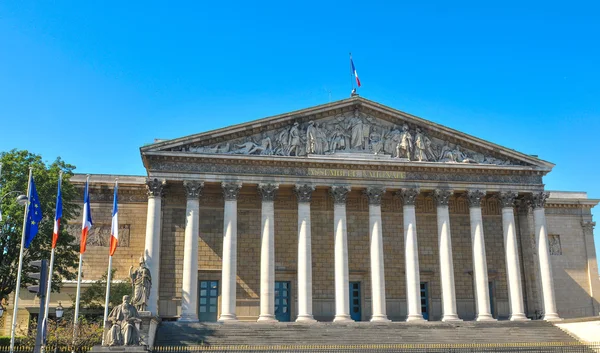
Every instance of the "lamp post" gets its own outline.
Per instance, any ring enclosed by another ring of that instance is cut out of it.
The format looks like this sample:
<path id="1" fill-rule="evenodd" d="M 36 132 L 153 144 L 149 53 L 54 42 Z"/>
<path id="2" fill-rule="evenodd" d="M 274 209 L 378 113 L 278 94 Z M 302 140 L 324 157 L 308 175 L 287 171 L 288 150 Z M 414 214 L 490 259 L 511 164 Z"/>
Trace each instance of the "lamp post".
<path id="1" fill-rule="evenodd" d="M 59 344 L 58 338 L 58 334 L 59 322 L 61 319 L 64 313 L 64 309 L 62 306 L 60 300 L 58 304 L 58 305 L 55 309 L 56 320 L 56 324 L 55 339 L 56 337 L 55 353 L 59 352 L 58 351 L 58 342 Z"/>

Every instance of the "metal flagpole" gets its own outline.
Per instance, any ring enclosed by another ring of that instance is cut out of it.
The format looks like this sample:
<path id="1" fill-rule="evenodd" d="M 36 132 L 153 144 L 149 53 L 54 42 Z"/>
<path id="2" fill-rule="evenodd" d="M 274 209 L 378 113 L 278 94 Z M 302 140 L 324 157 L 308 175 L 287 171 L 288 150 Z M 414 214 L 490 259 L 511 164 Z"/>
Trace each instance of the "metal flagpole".
<path id="1" fill-rule="evenodd" d="M 108 316 L 110 290 L 112 275 L 112 264 L 113 256 L 109 255 L 108 271 L 107 276 L 107 282 L 106 291 L 105 304 L 103 320 L 103 327 L 105 330 L 106 323 Z M 115 181 L 115 191 L 118 186 L 118 177 Z M 104 345 L 104 341 L 105 339 L 103 334 L 102 339 L 102 345 Z M 111 232 L 112 234 L 113 225 L 111 225 Z M 116 192 L 115 193 L 115 198 L 117 197 Z M 116 227 L 118 230 L 118 223 Z M 112 250 L 109 250 L 109 254 L 110 252 Z M 112 221 L 114 222 L 114 218 Z M 113 236 L 113 234 L 110 235 Z"/>
<path id="2" fill-rule="evenodd" d="M 75 309 L 73 339 L 73 343 L 75 343 L 77 337 L 78 331 L 79 311 L 81 288 L 82 270 L 83 254 L 80 249 L 77 286 L 76 295 L 76 300 Z M 84 200 L 83 220 L 82 229 L 84 228 L 88 217 L 87 212 L 87 207 L 85 204 L 86 200 Z M 91 176 L 87 175 L 86 184 L 86 192 L 90 193 L 89 192 L 89 180 Z"/>
<path id="3" fill-rule="evenodd" d="M 21 276 L 23 261 L 25 240 L 26 222 L 27 222 L 29 205 L 30 203 L 31 194 L 32 166 L 29 169 L 29 174 L 27 194 L 28 199 L 25 208 L 23 224 L 22 235 L 18 268 L 17 281 L 15 291 L 13 314 L 12 320 L 11 331 L 10 349 L 10 353 L 14 352 L 15 337 L 15 333 L 17 322 L 18 303 L 19 299 L 20 290 Z"/>
<path id="4" fill-rule="evenodd" d="M 47 283 L 46 296 L 44 318 L 41 324 L 45 325 L 44 330 L 47 330 L 47 323 L 50 298 L 52 279 L 53 269 L 55 254 L 55 247 L 52 247 L 50 261 L 48 279 Z M 62 182 L 63 171 L 60 171 L 59 174 L 58 191 L 61 188 Z M 55 231 L 60 232 L 60 224 L 57 225 L 58 229 Z M 45 339 L 41 347 L 45 347 L 46 344 Z"/>

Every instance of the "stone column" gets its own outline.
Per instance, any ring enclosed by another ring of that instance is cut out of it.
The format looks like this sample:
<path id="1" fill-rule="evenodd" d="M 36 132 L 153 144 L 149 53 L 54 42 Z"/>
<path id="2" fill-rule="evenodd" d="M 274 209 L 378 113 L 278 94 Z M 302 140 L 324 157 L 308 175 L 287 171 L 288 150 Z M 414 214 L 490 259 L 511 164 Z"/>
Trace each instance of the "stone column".
<path id="1" fill-rule="evenodd" d="M 186 190 L 187 201 L 184 248 L 182 290 L 181 313 L 179 321 L 198 321 L 198 251 L 199 225 L 199 198 L 201 194 L 204 183 L 196 181 L 184 181 L 183 184 Z"/>
<path id="2" fill-rule="evenodd" d="M 303 185 L 296 185 L 294 190 L 298 201 L 298 267 L 297 271 L 298 291 L 298 311 L 297 322 L 316 322 L 313 317 L 312 294 L 312 261 L 311 238 L 311 213 L 310 206 L 312 193 L 316 188 L 311 185 L 305 184 Z"/>
<path id="3" fill-rule="evenodd" d="M 261 266 L 260 289 L 260 314 L 258 320 L 260 322 L 276 322 L 275 315 L 275 302 L 274 298 L 275 282 L 275 264 L 274 221 L 275 217 L 274 210 L 274 201 L 279 185 L 277 184 L 265 184 L 261 183 L 258 187 L 258 191 L 262 199 L 261 223 L 262 227 L 261 240 Z"/>
<path id="4" fill-rule="evenodd" d="M 510 321 L 524 321 L 528 320 L 524 312 L 523 294 L 522 287 L 518 245 L 516 234 L 514 211 L 514 201 L 518 195 L 516 192 L 508 191 L 500 193 L 500 199 L 502 206 L 502 216 L 504 243 L 507 272 L 507 281 L 509 296 L 509 301 L 511 312 Z"/>
<path id="5" fill-rule="evenodd" d="M 348 322 L 353 320 L 350 317 L 349 288 L 348 253 L 347 244 L 347 231 L 346 208 L 346 203 L 347 195 L 350 190 L 350 186 L 331 186 L 330 193 L 334 200 L 334 245 L 335 267 L 335 292 L 336 312 L 334 322 Z"/>
<path id="6" fill-rule="evenodd" d="M 437 208 L 438 243 L 440 262 L 440 277 L 442 296 L 442 310 L 443 314 L 442 321 L 463 321 L 457 316 L 454 274 L 451 236 L 450 221 L 448 203 L 453 192 L 450 190 L 437 189 L 434 193 L 434 198 Z"/>
<path id="7" fill-rule="evenodd" d="M 581 221 L 582 228 L 586 246 L 587 260 L 587 267 L 589 287 L 589 291 L 592 302 L 592 307 L 594 316 L 600 311 L 600 304 L 598 300 L 600 296 L 600 282 L 598 274 L 598 266 L 595 247 L 594 245 L 593 230 L 596 224 L 596 223 L 590 220 Z"/>
<path id="8" fill-rule="evenodd" d="M 236 288 L 237 266 L 237 197 L 242 186 L 242 182 L 223 182 L 222 186 L 225 203 L 224 208 L 224 227 L 222 269 L 221 315 L 218 321 L 228 321 L 237 320 L 236 311 Z"/>
<path id="9" fill-rule="evenodd" d="M 403 215 L 405 254 L 405 269 L 406 279 L 407 301 L 407 321 L 423 321 L 420 297 L 420 273 L 418 255 L 418 249 L 416 223 L 416 216 L 415 205 L 416 199 L 419 193 L 419 189 L 411 188 L 409 189 L 402 189 L 399 193 L 403 203 Z"/>
<path id="10" fill-rule="evenodd" d="M 495 321 L 491 314 L 489 291 L 488 275 L 484 237 L 483 224 L 481 205 L 485 193 L 479 190 L 469 190 L 467 194 L 470 210 L 470 222 L 472 246 L 473 264 L 473 279 L 476 303 L 477 321 Z"/>
<path id="11" fill-rule="evenodd" d="M 372 304 L 372 322 L 389 322 L 386 312 L 385 279 L 384 268 L 384 257 L 382 233 L 381 198 L 385 192 L 384 187 L 369 187 L 364 191 L 369 200 L 369 219 L 370 241 L 371 286 Z"/>
<path id="12" fill-rule="evenodd" d="M 162 199 L 164 188 L 166 184 L 165 180 L 155 179 L 146 179 L 146 184 L 148 196 L 147 222 L 146 227 L 145 246 L 144 253 L 146 265 L 149 268 L 152 279 L 152 284 L 148 301 L 147 310 L 154 315 L 158 315 L 159 286 L 160 282 L 160 263 L 161 233 Z"/>
<path id="13" fill-rule="evenodd" d="M 543 319 L 549 321 L 556 321 L 561 320 L 557 313 L 556 307 L 551 264 L 550 259 L 545 212 L 545 202 L 550 194 L 546 192 L 533 193 L 532 201 L 534 209 L 533 212 L 535 228 L 535 234 L 537 246 L 541 281 L 544 307 L 544 315 Z"/>

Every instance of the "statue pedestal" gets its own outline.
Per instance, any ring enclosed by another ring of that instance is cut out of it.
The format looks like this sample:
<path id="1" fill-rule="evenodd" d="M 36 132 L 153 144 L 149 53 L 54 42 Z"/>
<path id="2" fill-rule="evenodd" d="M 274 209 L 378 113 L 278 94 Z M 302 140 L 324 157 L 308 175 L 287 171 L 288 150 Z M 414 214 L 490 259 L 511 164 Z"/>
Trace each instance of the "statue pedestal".
<path id="1" fill-rule="evenodd" d="M 138 330 L 140 337 L 140 345 L 136 346 L 94 346 L 91 351 L 94 352 L 110 352 L 114 353 L 125 352 L 131 353 L 142 352 L 151 352 L 153 349 L 157 328 L 161 320 L 159 316 L 153 316 L 151 312 L 147 311 L 139 311 L 138 314 L 141 321 Z M 104 331 L 104 338 L 106 338 L 111 325 L 107 324 Z"/>

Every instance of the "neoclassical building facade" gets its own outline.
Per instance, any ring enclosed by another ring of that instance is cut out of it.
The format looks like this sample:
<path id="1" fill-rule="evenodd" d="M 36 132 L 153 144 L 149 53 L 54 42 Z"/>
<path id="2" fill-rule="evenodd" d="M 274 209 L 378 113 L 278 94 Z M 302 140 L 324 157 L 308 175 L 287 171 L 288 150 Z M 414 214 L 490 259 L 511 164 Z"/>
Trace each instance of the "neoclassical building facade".
<path id="1" fill-rule="evenodd" d="M 545 190 L 543 178 L 555 165 L 354 95 L 348 99 L 212 131 L 151 144 L 140 149 L 147 177 L 119 176 L 120 218 L 123 241 L 114 258 L 117 275 L 126 278 L 128 269 L 143 254 L 154 279 L 148 309 L 166 320 L 199 321 L 364 321 L 483 320 L 543 318 L 547 320 L 599 315 L 600 288 L 594 243 L 591 210 L 598 202 L 581 192 L 557 192 Z M 114 176 L 91 175 L 92 209 L 97 225 L 86 254 L 84 272 L 91 278 L 101 277 L 107 262 L 107 244 Z M 82 184 L 86 176 L 76 175 L 71 181 Z"/>

